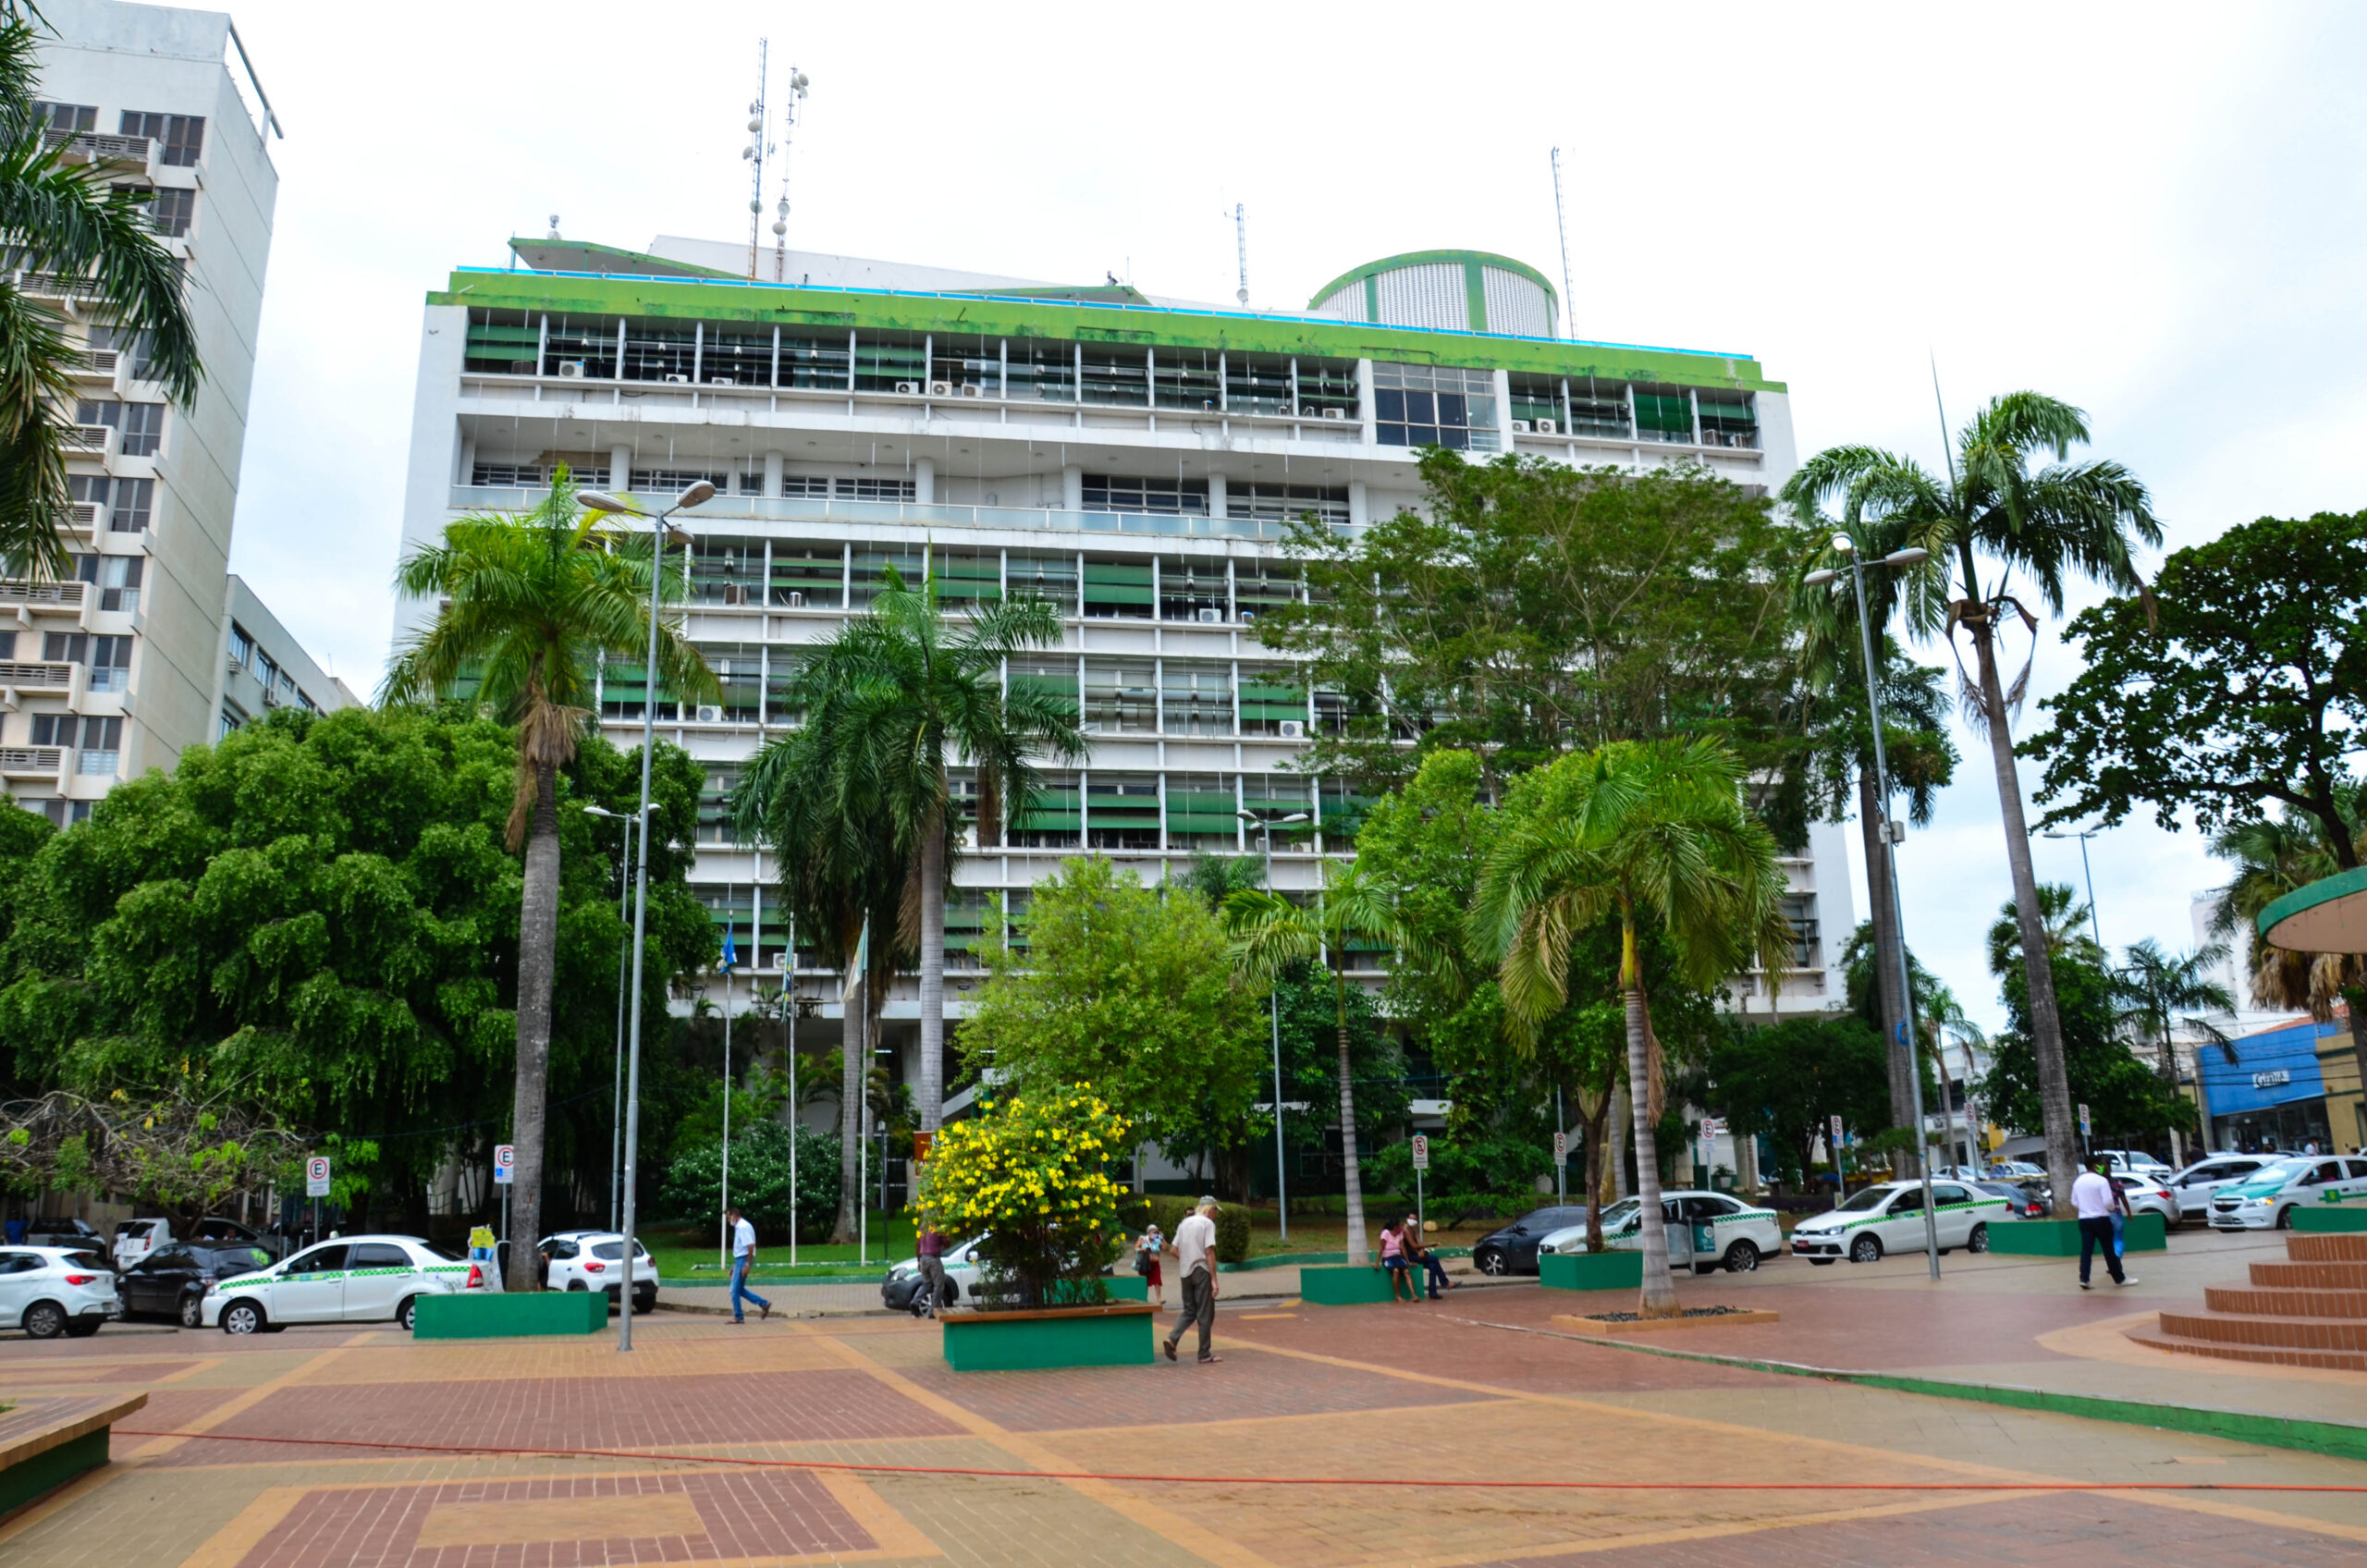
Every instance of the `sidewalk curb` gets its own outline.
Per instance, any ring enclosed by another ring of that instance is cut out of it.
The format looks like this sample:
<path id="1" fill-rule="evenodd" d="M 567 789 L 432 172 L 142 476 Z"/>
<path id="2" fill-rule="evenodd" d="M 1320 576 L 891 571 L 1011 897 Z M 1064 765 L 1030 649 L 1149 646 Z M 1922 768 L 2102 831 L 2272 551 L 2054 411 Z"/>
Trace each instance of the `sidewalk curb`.
<path id="1" fill-rule="evenodd" d="M 2367 1460 L 2367 1426 L 2206 1407 L 2174 1405 L 1998 1384 L 1969 1383 L 1898 1374 L 1830 1368 L 1757 1358 L 1731 1356 L 1524 1326 L 1463 1319 L 1477 1326 L 1559 1338 L 1602 1348 L 1736 1368 L 2185 1432 L 2352 1460 Z"/>

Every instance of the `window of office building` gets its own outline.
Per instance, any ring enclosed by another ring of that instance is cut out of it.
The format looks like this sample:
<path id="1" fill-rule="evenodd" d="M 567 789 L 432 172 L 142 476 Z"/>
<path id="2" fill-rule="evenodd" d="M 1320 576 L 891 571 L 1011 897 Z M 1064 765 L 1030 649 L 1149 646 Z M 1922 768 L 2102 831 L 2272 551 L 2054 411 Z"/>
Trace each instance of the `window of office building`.
<path id="1" fill-rule="evenodd" d="M 127 402 L 122 405 L 121 453 L 128 457 L 155 456 L 159 453 L 166 407 L 163 403 Z"/>
<path id="2" fill-rule="evenodd" d="M 88 648 L 88 635 L 83 633 L 44 632 L 43 638 L 42 658 L 45 662 L 80 663 L 85 659 Z"/>
<path id="3" fill-rule="evenodd" d="M 764 571 L 764 548 L 762 541 L 702 536 L 693 548 L 690 592 L 693 602 L 704 605 L 740 606 L 759 602 L 758 581 Z"/>
<path id="4" fill-rule="evenodd" d="M 1321 523 L 1336 527 L 1346 525 L 1351 521 L 1347 487 L 1267 484 L 1244 484 L 1228 489 L 1228 512 L 1231 517 L 1279 521 L 1312 515 Z"/>
<path id="5" fill-rule="evenodd" d="M 1156 349 L 1152 367 L 1153 398 L 1158 409 L 1209 413 L 1218 410 L 1221 401 L 1219 377 L 1220 355 L 1209 351 L 1171 349 Z"/>
<path id="6" fill-rule="evenodd" d="M 781 494 L 783 498 L 828 499 L 831 492 L 831 480 L 826 475 L 784 474 Z"/>
<path id="7" fill-rule="evenodd" d="M 841 549 L 791 545 L 778 543 L 771 548 L 770 599 L 774 606 L 786 608 L 839 608 L 844 591 L 845 559 Z"/>
<path id="8" fill-rule="evenodd" d="M 1013 340 L 1007 344 L 1008 396 L 1014 399 L 1031 399 L 1067 403 L 1077 402 L 1075 349 L 1069 344 Z"/>
<path id="9" fill-rule="evenodd" d="M 1074 774 L 1047 772 L 1025 810 L 1013 815 L 1008 840 L 1012 846 L 1028 848 L 1073 848 L 1078 846 L 1083 827 L 1082 801 L 1078 779 Z"/>
<path id="10" fill-rule="evenodd" d="M 1206 479 L 1152 478 L 1085 474 L 1083 484 L 1083 505 L 1087 511 L 1207 515 L 1208 508 L 1208 487 Z"/>
<path id="11" fill-rule="evenodd" d="M 1089 618 L 1149 619 L 1152 616 L 1152 569 L 1148 559 L 1097 560 L 1088 558 L 1084 564 L 1084 614 Z"/>
<path id="12" fill-rule="evenodd" d="M 1053 656 L 1010 659 L 1006 678 L 1011 692 L 1027 692 L 1065 707 L 1073 716 L 1078 711 L 1079 678 L 1076 659 Z"/>
<path id="13" fill-rule="evenodd" d="M 779 386 L 793 388 L 842 391 L 848 387 L 848 344 L 845 336 L 809 338 L 784 334 L 779 340 Z"/>
<path id="14" fill-rule="evenodd" d="M 931 547 L 928 567 L 942 603 L 949 608 L 997 601 L 1001 595 L 1001 561 L 999 550 L 969 550 Z"/>
<path id="15" fill-rule="evenodd" d="M 1171 657 L 1161 662 L 1163 733 L 1174 736 L 1214 738 L 1233 734 L 1233 697 L 1230 662 L 1198 662 Z"/>
<path id="16" fill-rule="evenodd" d="M 243 667 L 252 659 L 254 653 L 253 637 L 234 620 L 231 625 L 228 644 L 229 660 Z"/>
<path id="17" fill-rule="evenodd" d="M 1158 693 L 1154 681 L 1154 666 L 1150 660 L 1087 658 L 1084 669 L 1085 729 L 1097 734 L 1151 733 L 1157 729 Z"/>
<path id="18" fill-rule="evenodd" d="M 705 769 L 698 803 L 697 841 L 705 845 L 726 845 L 734 842 L 730 823 L 730 799 L 744 770 L 740 764 L 708 760 L 701 764 Z M 619 830 L 629 835 L 632 830 L 632 824 L 621 824 Z"/>
<path id="19" fill-rule="evenodd" d="M 94 635 L 90 638 L 91 692 L 127 692 L 133 639 L 128 635 Z"/>
<path id="20" fill-rule="evenodd" d="M 141 557 L 84 555 L 77 557 L 77 576 L 98 590 L 100 609 L 113 611 L 135 611 L 138 607 L 145 561 Z"/>
<path id="21" fill-rule="evenodd" d="M 910 479 L 862 478 L 841 478 L 836 481 L 835 490 L 836 499 L 884 502 L 913 502 L 916 500 L 916 482 Z"/>
<path id="22" fill-rule="evenodd" d="M 853 552 L 852 579 L 854 607 L 866 606 L 887 585 L 890 570 L 906 589 L 917 589 L 924 582 L 926 567 L 922 547 L 916 544 L 884 549 L 858 549 Z"/>
<path id="23" fill-rule="evenodd" d="M 1159 846 L 1161 821 L 1159 781 L 1156 776 L 1097 772 L 1088 773 L 1085 814 L 1089 847 L 1103 850 L 1157 850 Z"/>
<path id="24" fill-rule="evenodd" d="M 89 818 L 94 802 L 88 801 L 69 801 L 59 799 L 52 799 L 39 802 L 40 809 L 52 824 L 60 828 L 86 822 Z"/>
<path id="25" fill-rule="evenodd" d="M 163 143 L 159 161 L 169 166 L 194 166 L 202 158 L 205 120 L 201 116 L 146 112 L 126 111 L 121 114 L 119 134 L 143 137 Z"/>
<path id="26" fill-rule="evenodd" d="M 53 135 L 88 132 L 94 129 L 98 111 L 95 105 L 38 101 L 33 105 L 35 120 Z"/>
<path id="27" fill-rule="evenodd" d="M 543 373 L 570 378 L 615 379 L 619 331 L 614 318 L 578 321 L 568 314 L 545 317 L 536 326 L 543 345 Z"/>
<path id="28" fill-rule="evenodd" d="M 80 751 L 75 771 L 80 775 L 106 776 L 116 773 L 121 744 L 123 721 L 121 717 L 80 717 L 70 715 L 34 715 L 32 726 L 32 745 L 55 746 Z"/>
<path id="29" fill-rule="evenodd" d="M 13 631 L 0 632 L 0 660 L 14 660 L 16 654 L 18 633 Z"/>
<path id="30" fill-rule="evenodd" d="M 721 722 L 754 725 L 759 721 L 765 660 L 762 646 L 751 643 L 730 644 L 702 643 L 698 647 L 720 686 L 720 701 L 716 705 Z"/>
<path id="31" fill-rule="evenodd" d="M 155 484 L 153 479 L 119 479 L 114 483 L 109 529 L 114 533 L 139 533 L 146 530 L 152 525 Z"/>
<path id="32" fill-rule="evenodd" d="M 1073 553 L 1044 553 L 1012 551 L 1006 555 L 1006 584 L 1012 597 L 1036 597 L 1049 602 L 1064 616 L 1078 614 L 1077 582 L 1078 557 Z"/>
<path id="33" fill-rule="evenodd" d="M 1284 605 L 1298 603 L 1304 594 L 1298 568 L 1289 563 L 1240 560 L 1235 563 L 1234 594 L 1239 619 L 1246 622 Z"/>
<path id="34" fill-rule="evenodd" d="M 1641 440 L 1677 444 L 1691 444 L 1695 437 L 1691 398 L 1684 393 L 1650 393 L 1636 391 L 1633 396 L 1637 434 Z"/>
<path id="35" fill-rule="evenodd" d="M 167 187 L 155 190 L 147 204 L 147 221 L 151 229 L 159 234 L 173 237 L 187 237 L 194 215 L 196 192 L 193 189 Z"/>
<path id="36" fill-rule="evenodd" d="M 1296 739 L 1304 737 L 1309 714 L 1307 692 L 1299 683 L 1298 672 L 1288 666 L 1263 669 L 1243 668 L 1240 685 L 1241 733 Z"/>
<path id="37" fill-rule="evenodd" d="M 1378 439 L 1380 445 L 1404 447 L 1440 446 L 1456 449 L 1497 450 L 1499 440 L 1492 373 L 1407 364 L 1376 363 L 1374 374 Z"/>
<path id="38" fill-rule="evenodd" d="M 1239 847 L 1237 811 L 1239 807 L 1232 777 L 1220 774 L 1170 773 L 1167 777 L 1166 821 L 1170 849 L 1231 852 Z"/>
<path id="39" fill-rule="evenodd" d="M 1159 561 L 1159 616 L 1162 620 L 1220 623 L 1228 618 L 1230 588 L 1226 562 L 1195 557 L 1161 557 Z"/>

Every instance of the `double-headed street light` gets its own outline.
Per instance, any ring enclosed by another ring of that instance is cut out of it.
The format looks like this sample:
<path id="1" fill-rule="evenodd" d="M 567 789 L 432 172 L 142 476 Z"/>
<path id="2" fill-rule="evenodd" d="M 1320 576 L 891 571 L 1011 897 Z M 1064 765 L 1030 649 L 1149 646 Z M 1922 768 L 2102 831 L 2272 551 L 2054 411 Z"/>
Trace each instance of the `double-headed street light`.
<path id="1" fill-rule="evenodd" d="M 1892 794 L 1880 708 L 1875 645 L 1867 609 L 1863 563 L 1849 534 L 1835 533 L 1831 541 L 1831 549 L 1847 558 L 1855 592 L 1871 725 L 1878 796 L 1883 819 L 1879 836 L 1890 893 L 1891 932 L 1877 934 L 1878 940 L 1887 935 L 1897 969 L 1902 1000 L 1901 1042 L 1907 1053 L 1917 1164 L 1920 1176 L 1930 1277 L 1936 1280 L 1941 1276 L 1920 1077 L 1919 1051 L 1915 1041 L 1913 986 L 1905 949 L 1895 848 L 1904 835 L 1903 825 L 1890 817 Z M 1874 564 L 1898 570 L 1928 559 L 1928 549 L 1910 547 L 1894 552 Z M 1803 577 L 1804 585 L 1819 586 L 1837 579 L 1838 570 L 1820 570 Z M 1869 865 L 1870 879 L 1876 872 Z"/>
<path id="2" fill-rule="evenodd" d="M 613 1134 L 610 1230 L 617 1229 L 621 1179 L 623 1129 L 622 1117 L 625 1044 L 626 974 L 629 957 L 629 937 L 620 938 L 619 966 L 615 1047 L 615 1084 L 612 1100 L 612 1123 Z M 619 913 L 620 925 L 628 920 L 633 860 L 632 833 L 625 833 L 620 869 Z M 589 802 L 582 807 L 588 815 L 630 825 L 639 822 L 642 813 L 621 814 L 612 812 Z"/>
<path id="3" fill-rule="evenodd" d="M 1282 1081 L 1279 1047 L 1279 979 L 1269 999 L 1271 1018 L 1274 1088 L 1274 1126 L 1277 1141 L 1277 1204 L 1281 1240 L 1288 1241 Z M 1265 877 L 1268 892 L 1271 892 L 1271 836 L 1274 826 L 1290 826 L 1311 821 L 1310 814 L 1301 811 L 1273 820 L 1245 809 L 1235 814 L 1242 822 L 1257 826 L 1262 834 Z"/>
<path id="4" fill-rule="evenodd" d="M 638 1128 L 638 1075 L 641 1051 L 649 824 L 664 553 L 668 543 L 689 543 L 689 536 L 667 526 L 674 512 L 705 503 L 716 494 L 715 484 L 703 479 L 691 484 L 659 513 L 650 514 L 617 496 L 599 491 L 580 491 L 579 501 L 592 510 L 648 518 L 653 521 L 652 585 L 649 631 L 644 686 L 644 728 L 637 812 L 638 847 L 632 932 L 632 980 L 622 1172 L 623 1269 L 619 1351 L 631 1351 L 634 1289 L 636 1198 L 634 1178 Z"/>

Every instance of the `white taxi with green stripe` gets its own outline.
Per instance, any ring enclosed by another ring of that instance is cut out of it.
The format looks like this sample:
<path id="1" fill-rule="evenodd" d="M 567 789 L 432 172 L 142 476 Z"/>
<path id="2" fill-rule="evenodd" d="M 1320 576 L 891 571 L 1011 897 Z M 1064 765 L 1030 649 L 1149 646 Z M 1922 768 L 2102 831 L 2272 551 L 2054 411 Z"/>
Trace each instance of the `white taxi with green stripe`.
<path id="1" fill-rule="evenodd" d="M 223 1280 L 208 1287 L 202 1312 L 202 1324 L 239 1335 L 274 1330 L 294 1323 L 394 1322 L 409 1329 L 416 1302 L 423 1295 L 458 1292 L 470 1288 L 473 1268 L 463 1256 L 416 1237 L 398 1235 L 364 1235 L 331 1240 L 300 1252 L 268 1268 Z"/>
<path id="2" fill-rule="evenodd" d="M 1782 1255 L 1780 1219 L 1774 1210 L 1752 1207 L 1729 1194 L 1699 1190 L 1670 1190 L 1663 1193 L 1663 1219 L 1672 1268 L 1691 1266 L 1697 1273 L 1722 1268 L 1735 1273 L 1755 1270 L 1762 1259 Z M 1600 1219 L 1607 1247 L 1615 1250 L 1639 1250 L 1642 1244 L 1638 1201 L 1631 1196 L 1605 1209 Z M 1585 1250 L 1586 1229 L 1582 1224 L 1551 1232 L 1540 1241 L 1539 1256 Z"/>
<path id="3" fill-rule="evenodd" d="M 1854 1262 L 1872 1262 L 1888 1253 L 1922 1251 L 1926 1243 L 1921 1182 L 1905 1181 L 1874 1184 L 1854 1194 L 1834 1210 L 1801 1220 L 1791 1232 L 1792 1253 L 1820 1266 L 1846 1257 Z M 1962 1247 L 1974 1253 L 1989 1250 L 1988 1225 L 2009 1218 L 2010 1201 L 1956 1182 L 1935 1180 L 1932 1184 L 1932 1213 L 1941 1252 Z"/>

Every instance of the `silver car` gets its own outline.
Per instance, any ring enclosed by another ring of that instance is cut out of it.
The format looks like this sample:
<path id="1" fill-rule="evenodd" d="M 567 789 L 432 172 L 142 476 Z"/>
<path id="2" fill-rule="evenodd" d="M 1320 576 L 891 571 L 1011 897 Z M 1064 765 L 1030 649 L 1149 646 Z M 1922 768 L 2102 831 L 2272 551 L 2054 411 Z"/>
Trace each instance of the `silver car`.
<path id="1" fill-rule="evenodd" d="M 2275 1157 L 2257 1155 L 2208 1156 L 2165 1179 L 2165 1183 L 2176 1196 L 2181 1223 L 2208 1222 L 2212 1197 L 2222 1189 L 2247 1179 L 2275 1160 Z"/>
<path id="2" fill-rule="evenodd" d="M 31 1338 L 87 1337 L 123 1314 L 113 1271 L 97 1253 L 86 1250 L 48 1247 L 0 1248 L 0 1328 L 21 1328 Z"/>

